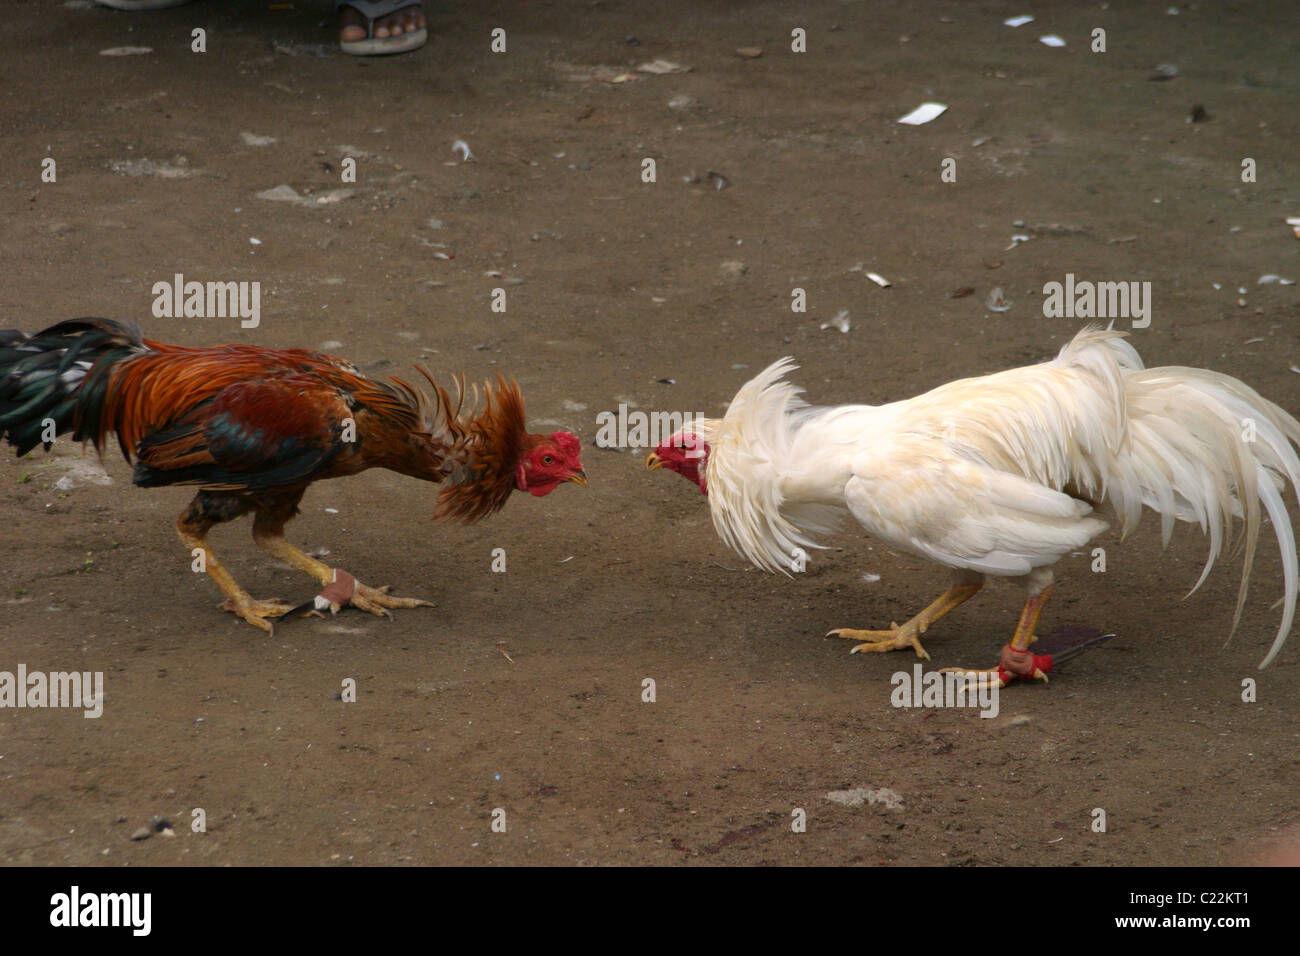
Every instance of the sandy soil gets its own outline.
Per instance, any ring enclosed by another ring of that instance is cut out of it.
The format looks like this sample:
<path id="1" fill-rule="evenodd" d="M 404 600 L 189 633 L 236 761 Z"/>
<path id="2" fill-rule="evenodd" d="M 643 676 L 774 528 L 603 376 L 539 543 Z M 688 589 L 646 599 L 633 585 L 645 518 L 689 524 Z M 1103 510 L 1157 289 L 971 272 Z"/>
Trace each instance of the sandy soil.
<path id="1" fill-rule="evenodd" d="M 365 62 L 336 52 L 328 4 L 300 0 L 293 11 L 240 1 L 134 15 L 56 2 L 11 3 L 2 22 L 0 327 L 35 328 L 76 314 L 139 319 L 153 339 L 329 347 L 379 375 L 422 361 L 440 375 L 511 373 L 523 385 L 533 422 L 573 428 L 583 439 L 591 486 L 511 502 L 496 519 L 468 529 L 430 523 L 435 489 L 384 471 L 314 486 L 290 535 L 361 577 L 439 602 L 388 622 L 357 612 L 283 625 L 272 639 L 216 609 L 216 587 L 194 573 L 171 528 L 190 491 L 134 489 L 118 456 L 100 485 L 67 439 L 49 456 L 1 456 L 0 668 L 104 671 L 105 712 L 0 710 L 0 861 L 12 864 L 1223 864 L 1251 858 L 1300 816 L 1300 646 L 1255 671 L 1278 623 L 1281 563 L 1266 537 L 1240 634 L 1225 648 L 1240 562 L 1227 562 L 1186 602 L 1205 550 L 1199 531 L 1182 529 L 1162 555 L 1156 521 L 1125 543 L 1107 535 L 1108 571 L 1094 575 L 1085 556 L 1065 562 L 1046 620 L 1119 633 L 1042 685 L 1007 689 L 998 715 L 890 707 L 890 674 L 913 666 L 912 655 L 851 656 L 827 628 L 880 626 L 914 612 L 944 585 L 944 573 L 845 533 L 795 581 L 744 569 L 714 536 L 702 497 L 677 477 L 642 470 L 643 452 L 592 448 L 598 412 L 619 406 L 716 413 L 750 374 L 790 353 L 814 402 L 882 401 L 1053 354 L 1081 323 L 1042 316 L 1042 286 L 1065 277 L 1152 282 L 1153 322 L 1133 338 L 1149 364 L 1205 365 L 1241 378 L 1293 411 L 1300 408 L 1298 287 L 1255 284 L 1261 273 L 1300 279 L 1299 246 L 1282 218 L 1299 214 L 1293 14 L 1270 2 L 1205 5 L 1033 3 L 1038 22 L 1013 30 L 1001 21 L 1023 10 L 998 3 L 654 3 L 483 3 L 432 7 L 430 44 L 411 56 Z M 1014 625 L 1020 591 L 1001 584 L 962 609 L 928 636 L 935 665 L 990 664 Z M 192 279 L 261 281 L 262 320 L 153 318 L 151 286 L 179 272 Z M 305 600 L 312 583 L 253 548 L 246 522 L 221 529 L 214 544 L 252 592 Z M 840 806 L 826 794 L 852 787 L 892 789 L 902 806 Z M 915 129 L 894 121 L 928 99 L 949 105 L 944 117 Z M 307 197 L 354 189 L 332 204 L 257 199 L 282 184 Z M 173 821 L 176 838 L 129 839 L 155 815 Z M 679 75 L 634 72 L 656 57 L 692 67 Z M 342 157 L 359 159 L 356 185 L 340 182 Z M 992 287 L 1004 288 L 1010 311 L 984 308 Z M 147 56 L 98 56 L 118 46 L 151 46 Z M 1093 27 L 1107 30 L 1108 53 L 1088 51 Z M 807 289 L 809 312 L 790 312 L 793 287 Z M 789 52 L 792 28 L 807 30 L 807 53 Z M 818 328 L 847 308 L 850 332 Z M 42 158 L 57 160 L 57 183 L 40 182 Z M 207 53 L 189 51 L 194 27 L 207 29 Z M 1257 160 L 1258 182 L 1241 182 L 1242 157 Z M 494 27 L 507 30 L 507 53 L 490 52 Z M 641 182 L 642 158 L 656 159 L 658 182 Z M 506 549 L 508 572 L 491 572 L 492 549 Z M 494 287 L 507 289 L 507 312 L 490 311 Z M 344 679 L 357 681 L 357 703 L 338 700 Z M 1258 680 L 1258 702 L 1241 701 L 1244 678 Z M 205 810 L 207 833 L 189 832 L 193 809 Z M 807 811 L 807 833 L 791 832 L 793 809 Z M 506 833 L 490 832 L 493 809 L 505 809 Z M 1163 62 L 1181 75 L 1149 80 Z"/>

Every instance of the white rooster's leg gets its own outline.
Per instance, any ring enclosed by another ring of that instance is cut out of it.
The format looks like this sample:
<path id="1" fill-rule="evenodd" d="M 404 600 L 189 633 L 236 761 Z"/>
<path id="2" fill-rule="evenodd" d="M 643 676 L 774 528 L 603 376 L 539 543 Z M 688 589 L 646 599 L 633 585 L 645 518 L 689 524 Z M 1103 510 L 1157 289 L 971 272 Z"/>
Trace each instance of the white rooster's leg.
<path id="1" fill-rule="evenodd" d="M 929 660 L 930 656 L 921 645 L 920 638 L 932 624 L 975 595 L 982 588 L 982 580 L 965 580 L 946 591 L 918 614 L 901 626 L 892 621 L 889 630 L 861 630 L 841 627 L 830 631 L 825 635 L 863 641 L 851 649 L 850 653 L 869 652 L 881 652 L 913 648 L 919 658 Z"/>
<path id="2" fill-rule="evenodd" d="M 940 672 L 965 674 L 978 686 L 995 685 L 1003 688 L 1014 679 L 1032 679 L 1048 681 L 1047 671 L 1051 669 L 1051 655 L 1035 655 L 1028 649 L 1037 639 L 1034 633 L 1043 609 L 1052 589 L 1049 582 L 1042 590 L 1031 594 L 1026 601 L 1011 641 L 1002 650 L 998 667 L 982 670 L 973 670 L 962 668 L 943 668 Z"/>

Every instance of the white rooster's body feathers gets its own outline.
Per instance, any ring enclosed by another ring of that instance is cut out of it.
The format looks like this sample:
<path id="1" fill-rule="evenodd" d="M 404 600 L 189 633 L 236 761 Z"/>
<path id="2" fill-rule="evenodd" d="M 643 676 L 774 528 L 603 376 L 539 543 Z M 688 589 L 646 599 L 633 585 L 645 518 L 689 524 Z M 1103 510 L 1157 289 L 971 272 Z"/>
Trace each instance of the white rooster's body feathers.
<path id="1" fill-rule="evenodd" d="M 1209 537 L 1209 552 L 1198 588 L 1228 543 L 1233 517 L 1244 519 L 1245 562 L 1233 628 L 1243 609 L 1263 508 L 1272 522 L 1282 557 L 1285 591 L 1282 625 L 1262 666 L 1272 661 L 1292 627 L 1297 599 L 1297 551 L 1289 514 L 1281 496 L 1287 484 L 1300 489 L 1300 462 L 1291 443 L 1300 444 L 1300 422 L 1241 382 L 1210 370 L 1174 367 L 1148 369 L 1120 332 L 1084 329 L 1052 361 L 947 384 L 914 398 L 881 406 L 809 407 L 784 376 L 798 366 L 782 358 L 741 388 L 722 419 L 697 423 L 696 434 L 710 445 L 705 477 L 714 525 L 726 543 L 761 568 L 788 572 L 798 557 L 849 513 L 871 534 L 899 549 L 969 573 L 1020 577 L 1049 567 L 1108 527 L 1092 510 L 1105 502 L 1115 511 L 1125 535 L 1136 526 L 1144 505 L 1159 513 L 1166 545 L 1177 520 L 1198 524 Z"/>

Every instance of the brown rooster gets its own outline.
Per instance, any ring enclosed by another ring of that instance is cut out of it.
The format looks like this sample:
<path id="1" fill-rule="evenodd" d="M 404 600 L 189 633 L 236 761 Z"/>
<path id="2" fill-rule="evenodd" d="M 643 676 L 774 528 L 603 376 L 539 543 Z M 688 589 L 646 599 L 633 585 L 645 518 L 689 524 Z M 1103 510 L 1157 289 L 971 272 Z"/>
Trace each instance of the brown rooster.
<path id="1" fill-rule="evenodd" d="M 253 512 L 253 539 L 266 552 L 315 577 L 325 588 L 313 603 L 317 611 L 349 604 L 379 615 L 430 602 L 387 595 L 388 588 L 372 588 L 300 551 L 282 535 L 309 483 L 380 467 L 444 485 L 434 516 L 472 522 L 498 511 L 515 488 L 542 497 L 564 482 L 586 484 L 577 437 L 567 431 L 541 436 L 526 431 L 523 400 L 516 383 L 500 378 L 485 390 L 484 408 L 476 414 L 462 409 L 463 383 L 457 403 L 420 368 L 433 390 L 433 399 L 397 378 L 382 383 L 365 377 L 348 361 L 310 350 L 234 345 L 192 349 L 143 339 L 136 325 L 95 318 L 66 320 L 37 333 L 0 332 L 0 435 L 22 454 L 69 430 L 77 441 L 91 441 L 100 453 L 111 431 L 129 462 L 135 456 L 133 483 L 144 487 L 181 484 L 201 487 L 177 523 L 177 533 L 228 598 L 220 607 L 271 633 L 275 619 L 297 609 L 280 601 L 255 601 L 217 560 L 206 540 L 212 526 Z"/>

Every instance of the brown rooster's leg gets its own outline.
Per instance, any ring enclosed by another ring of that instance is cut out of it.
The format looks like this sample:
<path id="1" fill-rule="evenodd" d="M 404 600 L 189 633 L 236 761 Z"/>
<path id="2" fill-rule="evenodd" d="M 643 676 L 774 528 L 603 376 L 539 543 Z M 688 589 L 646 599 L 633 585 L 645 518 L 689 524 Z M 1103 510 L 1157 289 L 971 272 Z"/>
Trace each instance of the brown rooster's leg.
<path id="1" fill-rule="evenodd" d="M 241 588 L 232 576 L 218 560 L 206 540 L 209 531 L 218 520 L 230 520 L 226 517 L 214 518 L 207 515 L 201 492 L 176 522 L 179 537 L 191 553 L 198 551 L 203 563 L 194 567 L 204 569 L 227 597 L 218 609 L 233 612 L 249 623 L 273 635 L 275 629 L 271 619 L 278 618 L 293 608 L 277 598 L 270 601 L 257 601 Z M 234 517 L 241 512 L 236 512 L 229 517 Z"/>
<path id="2" fill-rule="evenodd" d="M 982 588 L 982 580 L 961 582 L 942 594 L 918 614 L 901 626 L 892 621 L 889 630 L 862 630 L 843 628 L 831 630 L 825 635 L 867 641 L 852 648 L 850 653 L 869 652 L 882 652 L 909 648 L 913 648 L 919 658 L 929 660 L 930 656 L 921 645 L 920 638 L 932 624 L 975 595 Z"/>
<path id="3" fill-rule="evenodd" d="M 253 536 L 257 545 L 269 554 L 316 578 L 325 589 L 318 600 L 318 609 L 324 609 L 326 601 L 331 612 L 336 613 L 345 603 L 377 615 L 391 617 L 390 608 L 410 608 L 436 605 L 423 599 L 395 597 L 388 594 L 389 586 L 377 588 L 364 585 L 347 574 L 311 557 L 288 542 L 283 535 L 283 528 L 289 517 L 273 512 L 259 510 L 254 522 Z"/>
<path id="4" fill-rule="evenodd" d="M 1051 670 L 1051 655 L 1035 655 L 1028 649 L 1037 639 L 1034 633 L 1052 587 L 1049 583 L 1038 592 L 1030 595 L 1027 599 L 1010 643 L 1003 648 L 998 666 L 994 668 L 975 670 L 963 668 L 942 668 L 941 672 L 965 674 L 978 686 L 995 686 L 1004 687 L 1014 679 L 1032 679 L 1048 681 L 1047 671 Z"/>

